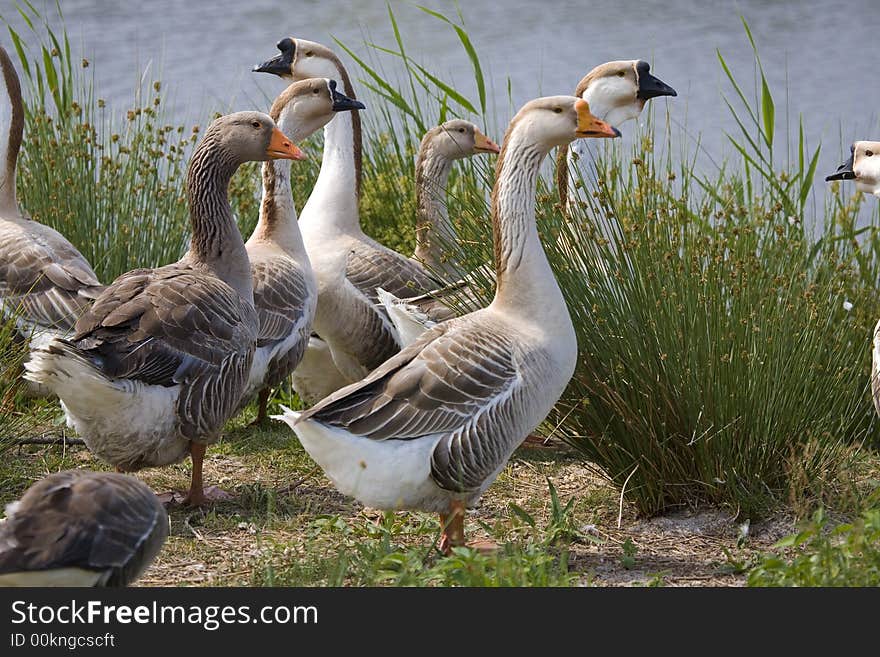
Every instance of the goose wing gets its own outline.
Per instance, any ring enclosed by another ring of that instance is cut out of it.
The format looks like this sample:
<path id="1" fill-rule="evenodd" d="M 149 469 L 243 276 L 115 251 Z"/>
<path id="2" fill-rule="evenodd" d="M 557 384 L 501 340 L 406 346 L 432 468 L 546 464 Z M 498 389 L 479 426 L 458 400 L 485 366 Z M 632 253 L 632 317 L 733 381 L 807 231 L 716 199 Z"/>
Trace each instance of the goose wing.
<path id="1" fill-rule="evenodd" d="M 400 298 L 408 298 L 438 287 L 440 283 L 429 275 L 421 266 L 399 254 L 383 247 L 364 242 L 360 242 L 350 251 L 346 267 L 346 277 L 351 283 L 374 303 L 378 302 L 376 288 L 382 288 Z"/>
<path id="2" fill-rule="evenodd" d="M 136 578 L 155 556 L 168 534 L 168 520 L 165 510 L 148 487 L 132 477 L 110 473 L 98 473 L 74 470 L 53 474 L 32 486 L 13 508 L 9 518 L 0 528 L 0 573 L 46 570 L 69 567 L 75 567 L 97 571 L 109 571 L 106 583 L 112 585 L 124 585 Z"/>
<path id="3" fill-rule="evenodd" d="M 77 323 L 73 341 L 79 349 L 87 352 L 102 372 L 110 378 L 138 380 L 146 384 L 168 386 L 182 384 L 178 410 L 182 420 L 181 429 L 189 439 L 197 439 L 233 410 L 246 382 L 257 338 L 256 312 L 230 287 L 220 280 L 178 263 L 154 270 L 136 270 L 123 275 L 107 288 Z"/>
<path id="4" fill-rule="evenodd" d="M 0 231 L 0 300 L 7 300 L 19 306 L 27 319 L 42 326 L 70 330 L 89 304 L 88 300 L 101 290 L 99 281 L 88 262 L 67 240 L 47 227 L 34 223 L 29 232 L 18 229 Z"/>
<path id="5" fill-rule="evenodd" d="M 522 439 L 505 432 L 505 421 L 515 412 L 516 398 L 522 386 L 513 341 L 504 331 L 455 322 L 438 325 L 359 382 L 341 389 L 301 415 L 301 420 L 311 419 L 327 426 L 343 429 L 353 435 L 376 440 L 408 440 L 444 433 L 432 456 L 432 477 L 440 487 L 462 491 L 477 489 L 507 458 L 511 440 Z"/>
<path id="6" fill-rule="evenodd" d="M 284 258 L 272 258 L 251 263 L 254 283 L 254 303 L 259 323 L 258 346 L 268 346 L 284 340 L 296 331 L 302 330 L 308 319 L 306 315 L 310 306 L 308 285 L 301 269 L 291 260 Z"/>

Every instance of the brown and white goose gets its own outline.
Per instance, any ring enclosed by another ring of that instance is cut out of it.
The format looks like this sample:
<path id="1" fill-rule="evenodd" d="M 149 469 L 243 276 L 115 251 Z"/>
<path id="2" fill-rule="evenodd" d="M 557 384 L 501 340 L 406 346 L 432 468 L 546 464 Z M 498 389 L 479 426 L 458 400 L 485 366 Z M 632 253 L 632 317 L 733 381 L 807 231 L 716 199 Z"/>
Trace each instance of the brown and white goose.
<path id="1" fill-rule="evenodd" d="M 258 423 L 265 421 L 269 391 L 289 376 L 300 363 L 309 341 L 317 300 L 317 286 L 299 228 L 291 190 L 289 162 L 281 160 L 264 162 L 262 171 L 263 193 L 258 224 L 245 245 L 250 262 L 254 285 L 254 302 L 259 322 L 258 340 L 243 403 L 259 392 Z M 363 104 L 340 93 L 334 80 L 319 78 L 293 83 L 274 100 L 270 114 L 281 130 L 295 142 L 303 140 L 322 127 L 339 112 L 365 108 Z"/>
<path id="2" fill-rule="evenodd" d="M 594 116 L 616 126 L 638 117 L 650 98 L 678 95 L 674 89 L 651 74 L 649 63 L 639 60 L 606 62 L 594 68 L 578 83 L 574 95 L 587 101 Z M 454 285 L 402 300 L 385 295 L 384 300 L 390 316 L 402 337 L 401 342 L 405 345 L 430 327 L 456 314 L 453 308 L 466 308 L 472 311 L 480 307 L 479 296 L 474 288 L 474 281 L 491 280 L 493 273 L 487 264 L 480 272 L 468 276 Z M 576 169 L 578 162 L 590 161 L 588 140 L 577 140 L 565 149 L 560 149 L 557 159 L 557 183 L 563 207 L 574 197 L 574 187 L 578 181 L 573 179 L 569 172 Z"/>
<path id="3" fill-rule="evenodd" d="M 126 586 L 135 581 L 155 559 L 168 535 L 168 518 L 164 508 L 150 488 L 133 477 L 121 474 L 80 470 L 68 470 L 49 475 L 30 487 L 19 501 L 6 505 L 6 519 L 0 526 L 0 586 L 65 586 L 69 587 Z"/>
<path id="4" fill-rule="evenodd" d="M 545 418 L 573 374 L 577 356 L 575 333 L 564 300 L 542 248 L 535 223 L 535 196 L 540 165 L 551 149 L 581 137 L 615 137 L 621 133 L 592 115 L 586 102 L 568 95 L 535 99 L 521 109 L 509 126 L 497 165 L 492 207 L 498 285 L 493 302 L 486 308 L 436 326 L 358 383 L 345 387 L 301 414 L 287 410 L 281 418 L 293 428 L 306 450 L 341 491 L 368 506 L 384 509 L 415 509 L 441 513 L 442 549 L 464 544 L 463 509 L 475 503 L 505 465 L 516 446 Z"/>
<path id="5" fill-rule="evenodd" d="M 847 161 L 840 165 L 835 173 L 826 177 L 826 181 L 843 180 L 853 180 L 858 191 L 880 198 L 880 141 L 856 141 L 851 148 L 851 156 Z M 873 337 L 871 381 L 872 397 L 876 412 L 880 415 L 880 320 L 875 326 Z"/>
<path id="6" fill-rule="evenodd" d="M 0 183 L 0 310 L 2 314 L 15 317 L 18 330 L 23 338 L 31 338 L 33 347 L 43 345 L 54 337 L 68 335 L 77 320 L 102 288 L 90 264 L 68 240 L 55 230 L 32 220 L 19 209 L 16 196 L 16 167 L 23 136 L 24 110 L 19 79 L 7 52 L 0 46 Z"/>
<path id="7" fill-rule="evenodd" d="M 193 465 L 190 491 L 184 501 L 198 506 L 207 500 L 202 483 L 202 462 L 207 445 L 218 440 L 224 424 L 235 411 L 246 384 L 256 344 L 258 323 L 253 304 L 253 281 L 247 253 L 227 199 L 227 188 L 232 176 L 241 163 L 279 158 L 302 159 L 302 153 L 278 130 L 270 116 L 257 112 L 241 112 L 218 118 L 209 127 L 190 161 L 186 181 L 192 231 L 191 248 L 178 262 L 155 269 L 138 269 L 122 275 L 103 291 L 92 306 L 77 322 L 71 340 L 54 339 L 44 348 L 31 352 L 26 378 L 46 386 L 60 397 L 68 423 L 78 431 L 91 451 L 123 472 L 178 462 L 190 454 Z"/>
<path id="8" fill-rule="evenodd" d="M 361 140 L 358 112 L 350 112 L 333 120 L 324 128 L 324 157 L 315 187 L 300 215 L 299 223 L 318 286 L 318 302 L 313 329 L 327 344 L 335 365 L 348 382 L 357 381 L 400 349 L 394 327 L 378 301 L 376 289 L 380 287 L 399 297 L 412 296 L 437 287 L 439 281 L 410 259 L 383 246 L 365 234 L 360 226 L 358 204 Z M 343 80 L 346 95 L 354 98 L 348 74 L 338 57 L 326 46 L 302 39 L 286 38 L 278 43 L 279 55 L 253 69 L 294 80 L 316 77 L 324 77 Z"/>

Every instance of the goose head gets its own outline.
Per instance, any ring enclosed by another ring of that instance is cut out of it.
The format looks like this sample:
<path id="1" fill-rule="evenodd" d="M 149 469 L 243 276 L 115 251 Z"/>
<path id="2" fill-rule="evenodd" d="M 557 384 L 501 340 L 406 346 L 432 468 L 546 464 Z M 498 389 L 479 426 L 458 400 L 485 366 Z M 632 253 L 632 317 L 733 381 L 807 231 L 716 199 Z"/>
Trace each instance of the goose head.
<path id="1" fill-rule="evenodd" d="M 10 212 L 17 216 L 16 187 L 15 173 L 17 160 L 22 141 L 24 122 L 24 114 L 20 82 L 16 71 L 6 50 L 0 47 L 0 213 Z"/>
<path id="2" fill-rule="evenodd" d="M 276 43 L 280 54 L 255 67 L 253 71 L 273 74 L 283 78 L 296 81 L 311 78 L 339 78 L 340 72 L 344 68 L 335 53 L 324 45 L 303 39 L 291 37 L 287 37 Z"/>
<path id="3" fill-rule="evenodd" d="M 854 180 L 858 191 L 880 197 L 880 141 L 856 141 L 851 148 L 851 156 L 846 162 L 839 166 L 836 172 L 826 177 L 826 181 L 841 180 Z"/>
<path id="4" fill-rule="evenodd" d="M 274 100 L 269 116 L 280 126 L 284 126 L 286 134 L 294 141 L 301 141 L 327 124 L 337 112 L 365 109 L 365 105 L 361 102 L 344 95 L 337 88 L 337 81 L 327 78 L 312 78 L 293 83 Z"/>
<path id="5" fill-rule="evenodd" d="M 575 95 L 588 102 L 594 115 L 614 125 L 619 125 L 628 120 L 637 118 L 649 99 L 661 96 L 677 96 L 677 91 L 650 73 L 650 64 L 641 60 L 609 61 L 596 67 L 583 78 L 576 88 Z"/>
<path id="6" fill-rule="evenodd" d="M 305 156 L 293 142 L 277 128 L 273 119 L 264 113 L 253 111 L 245 111 L 222 116 L 213 121 L 206 132 L 202 142 L 214 142 L 238 164 L 250 161 L 265 161 L 273 159 L 303 160 Z"/>
<path id="7" fill-rule="evenodd" d="M 444 123 L 429 130 L 425 135 L 422 141 L 422 148 L 429 146 L 445 158 L 451 160 L 459 159 L 481 153 L 499 153 L 501 148 L 478 129 L 476 125 L 465 120 L 455 119 Z"/>
<path id="8" fill-rule="evenodd" d="M 583 99 L 570 96 L 550 96 L 536 99 L 526 103 L 514 118 L 508 131 L 508 138 L 515 133 L 523 140 L 536 146 L 542 151 L 547 152 L 553 147 L 565 145 L 577 139 L 586 138 L 612 138 L 620 136 L 620 131 L 605 121 L 598 118 L 591 112 L 589 103 Z"/>

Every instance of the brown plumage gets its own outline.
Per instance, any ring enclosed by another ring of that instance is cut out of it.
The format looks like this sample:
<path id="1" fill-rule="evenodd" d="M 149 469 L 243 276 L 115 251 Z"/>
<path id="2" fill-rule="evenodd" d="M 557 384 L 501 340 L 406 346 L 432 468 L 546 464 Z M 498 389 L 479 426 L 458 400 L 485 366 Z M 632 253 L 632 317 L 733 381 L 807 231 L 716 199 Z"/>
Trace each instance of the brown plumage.
<path id="1" fill-rule="evenodd" d="M 168 516 L 151 489 L 133 477 L 112 473 L 70 470 L 49 475 L 29 488 L 20 501 L 7 507 L 8 518 L 0 527 L 0 585 L 42 586 L 52 584 L 63 585 L 126 586 L 136 580 L 155 558 L 168 535 Z"/>
<path id="2" fill-rule="evenodd" d="M 0 46 L 0 71 L 11 109 L 10 123 L 0 128 L 8 131 L 3 169 L 0 173 L 0 303 L 8 312 L 15 313 L 20 332 L 25 337 L 50 331 L 52 335 L 61 335 L 71 330 L 79 317 L 102 288 L 91 266 L 73 245 L 54 229 L 31 220 L 18 208 L 15 190 L 17 160 L 22 141 L 24 122 L 24 111 L 19 80 L 10 58 L 5 50 Z"/>

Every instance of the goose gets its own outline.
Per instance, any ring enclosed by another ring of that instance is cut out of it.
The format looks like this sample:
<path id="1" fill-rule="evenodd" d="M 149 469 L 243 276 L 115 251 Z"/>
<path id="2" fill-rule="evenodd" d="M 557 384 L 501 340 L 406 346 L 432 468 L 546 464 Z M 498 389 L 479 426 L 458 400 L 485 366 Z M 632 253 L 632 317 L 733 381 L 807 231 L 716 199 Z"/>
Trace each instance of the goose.
<path id="1" fill-rule="evenodd" d="M 14 319 L 17 331 L 22 338 L 30 338 L 32 346 L 46 345 L 52 338 L 69 336 L 77 319 L 83 314 L 102 287 L 93 269 L 84 256 L 59 232 L 32 219 L 19 209 L 16 193 L 16 171 L 24 127 L 24 111 L 20 82 L 7 51 L 0 46 L 0 81 L 2 88 L 0 95 L 0 207 L 0 315 Z M 47 393 L 34 385 L 31 391 L 38 394 Z"/>
<path id="2" fill-rule="evenodd" d="M 290 425 L 304 447 L 342 493 L 354 497 L 367 506 L 388 510 L 407 509 L 439 513 L 442 529 L 441 550 L 464 544 L 463 509 L 474 504 L 501 471 L 515 448 L 547 416 L 573 374 L 577 358 L 576 337 L 566 304 L 540 243 L 535 218 L 535 196 L 540 165 L 551 149 L 581 137 L 616 137 L 620 131 L 591 115 L 587 101 L 566 95 L 531 100 L 516 114 L 506 133 L 497 164 L 492 200 L 497 289 L 490 306 L 435 326 L 363 379 L 336 392 L 305 412 L 286 410 L 276 418 Z"/>
<path id="3" fill-rule="evenodd" d="M 845 180 L 854 180 L 858 191 L 880 198 L 880 141 L 857 141 L 852 145 L 850 158 L 839 167 L 835 173 L 826 177 L 826 181 Z M 871 380 L 872 398 L 876 412 L 880 416 L 880 320 L 874 328 L 872 344 L 872 359 Z"/>
<path id="4" fill-rule="evenodd" d="M 375 241 L 364 233 L 359 222 L 358 197 L 360 182 L 361 133 L 358 112 L 338 117 L 324 128 L 324 156 L 315 186 L 300 215 L 299 225 L 318 285 L 318 301 L 313 330 L 326 343 L 334 364 L 348 384 L 359 380 L 399 350 L 400 342 L 393 325 L 379 303 L 376 288 L 381 287 L 398 297 L 412 296 L 436 288 L 440 282 L 417 263 Z M 314 77 L 325 77 L 343 80 L 345 94 L 354 98 L 348 74 L 340 59 L 327 47 L 311 41 L 289 37 L 278 42 L 279 55 L 255 67 L 254 71 L 274 74 L 286 79 L 297 80 Z"/>
<path id="5" fill-rule="evenodd" d="M 69 425 L 75 428 L 91 451 L 123 472 L 178 462 L 190 455 L 193 464 L 190 490 L 182 502 L 198 506 L 221 496 L 219 489 L 204 491 L 202 480 L 202 464 L 207 445 L 217 441 L 224 424 L 235 411 L 245 387 L 257 340 L 258 322 L 253 303 L 253 284 L 247 253 L 227 199 L 227 188 L 232 176 L 241 163 L 275 158 L 304 159 L 303 153 L 286 138 L 269 116 L 259 112 L 239 112 L 213 120 L 189 163 L 186 182 L 192 232 L 190 249 L 178 262 L 155 269 L 138 269 L 121 275 L 100 294 L 90 309 L 77 320 L 71 340 L 55 338 L 46 346 L 30 353 L 25 378 L 46 386 L 60 398 Z"/>
<path id="6" fill-rule="evenodd" d="M 458 280 L 464 272 L 453 254 L 449 253 L 448 245 L 458 242 L 455 229 L 448 216 L 445 197 L 448 178 L 455 160 L 483 153 L 499 153 L 499 147 L 472 123 L 461 119 L 454 119 L 428 130 L 421 141 L 416 163 L 416 248 L 410 259 L 433 274 L 450 281 Z M 301 368 L 294 373 L 294 388 L 305 403 L 312 404 L 350 382 L 335 368 L 326 344 L 316 337 L 312 337 L 309 353 Z M 405 345 L 413 341 L 409 333 L 414 330 L 417 337 L 424 329 L 423 321 L 411 322 L 410 307 L 405 305 L 406 301 L 380 287 L 376 291 L 377 299 L 384 307 L 397 332 L 398 342 Z"/>
<path id="7" fill-rule="evenodd" d="M 68 470 L 52 474 L 32 485 L 19 501 L 6 505 L 6 520 L 0 526 L 0 586 L 65 586 L 69 587 L 126 586 L 135 581 L 155 559 L 168 535 L 169 523 L 165 509 L 148 486 L 128 475 L 80 470 Z"/>
<path id="8" fill-rule="evenodd" d="M 677 91 L 650 73 L 650 64 L 641 60 L 623 60 L 603 63 L 590 71 L 577 85 L 574 95 L 588 102 L 594 116 L 616 126 L 638 117 L 649 99 L 664 96 L 677 96 Z M 482 305 L 474 286 L 477 281 L 492 280 L 494 272 L 487 266 L 450 286 L 404 299 L 397 299 L 392 295 L 384 293 L 382 300 L 390 317 L 402 338 L 402 344 L 408 344 L 425 330 L 459 313 L 456 309 L 474 311 Z M 557 184 L 562 205 L 567 208 L 570 188 L 569 169 L 577 166 L 577 160 L 589 157 L 589 141 L 577 140 L 565 149 L 560 149 L 557 158 Z"/>
<path id="9" fill-rule="evenodd" d="M 290 186 L 290 162 L 280 160 L 264 162 L 262 169 L 263 193 L 258 224 L 245 245 L 250 263 L 254 286 L 254 303 L 259 322 L 258 342 L 241 406 L 258 393 L 258 414 L 254 424 L 261 424 L 268 419 L 267 406 L 270 389 L 278 385 L 290 375 L 301 361 L 309 340 L 317 299 L 317 286 L 299 229 Z M 289 86 L 273 103 L 270 114 L 281 130 L 295 142 L 300 142 L 325 125 L 338 112 L 365 108 L 363 104 L 340 93 L 335 80 L 320 78 L 300 81 Z"/>

